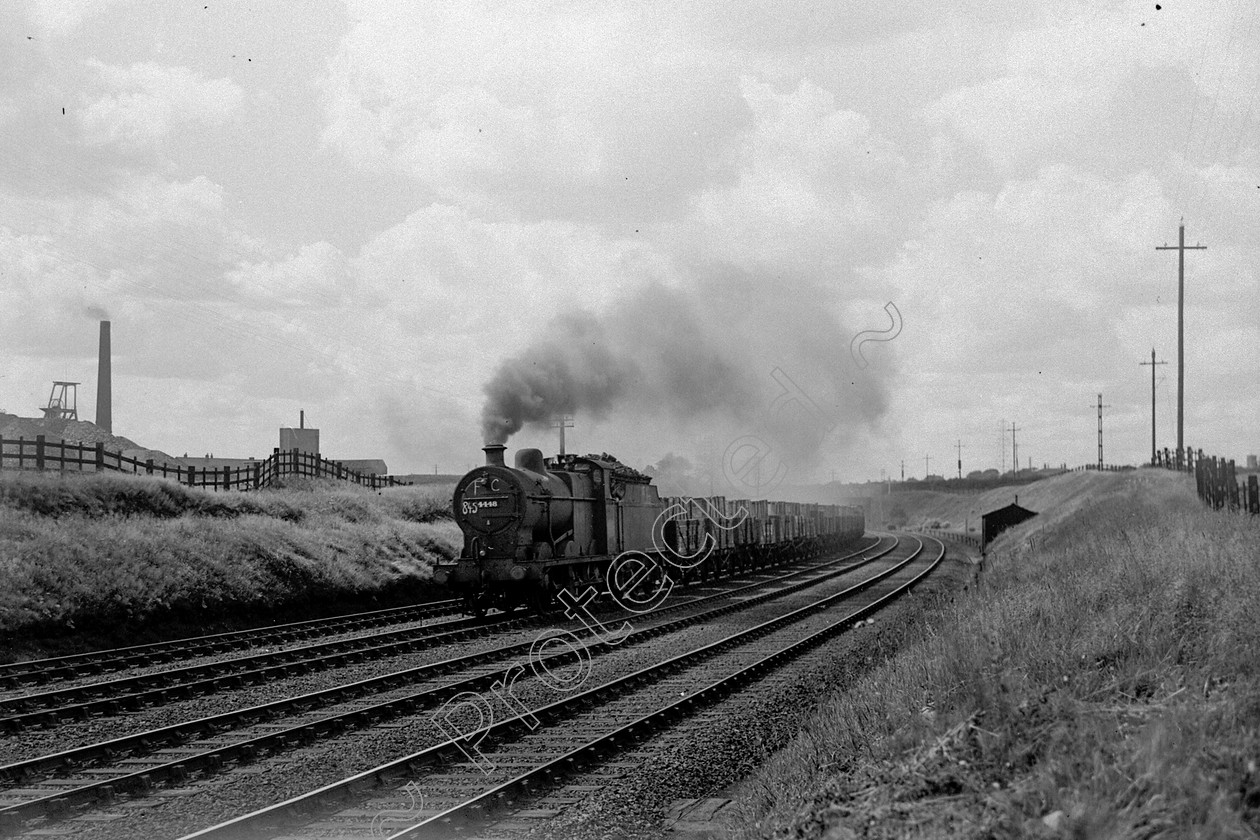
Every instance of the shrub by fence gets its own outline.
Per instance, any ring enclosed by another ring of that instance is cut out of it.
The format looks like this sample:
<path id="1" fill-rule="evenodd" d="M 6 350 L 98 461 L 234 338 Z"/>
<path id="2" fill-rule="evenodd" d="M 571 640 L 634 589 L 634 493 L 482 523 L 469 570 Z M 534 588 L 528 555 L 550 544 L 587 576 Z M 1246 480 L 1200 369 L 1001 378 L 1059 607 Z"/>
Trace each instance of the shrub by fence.
<path id="1" fill-rule="evenodd" d="M 105 449 L 103 444 L 83 444 L 59 440 L 49 441 L 41 434 L 33 440 L 0 438 L 0 470 L 9 469 L 51 471 L 108 471 L 159 476 L 190 486 L 216 490 L 254 490 L 270 486 L 278 479 L 289 476 L 324 478 L 346 481 L 374 489 L 409 484 L 393 477 L 360 472 L 344 467 L 341 463 L 295 449 L 282 451 L 277 448 L 266 459 L 241 466 L 202 467 L 155 463 L 153 459 L 142 461 Z"/>

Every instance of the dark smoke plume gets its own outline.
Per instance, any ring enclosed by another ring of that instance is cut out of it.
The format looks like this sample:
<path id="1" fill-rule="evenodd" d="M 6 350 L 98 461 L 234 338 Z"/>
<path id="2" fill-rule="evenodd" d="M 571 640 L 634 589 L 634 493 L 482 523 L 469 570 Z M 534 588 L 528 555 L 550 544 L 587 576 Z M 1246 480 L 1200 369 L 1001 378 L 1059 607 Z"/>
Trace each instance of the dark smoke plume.
<path id="1" fill-rule="evenodd" d="M 487 443 L 503 443 L 526 424 L 547 425 L 556 415 L 584 413 L 600 419 L 614 412 L 658 422 L 665 419 L 758 433 L 785 454 L 804 456 L 817 449 L 828 430 L 841 423 L 868 424 L 882 413 L 887 401 L 884 385 L 874 372 L 857 372 L 847 348 L 855 331 L 843 328 L 838 319 L 837 288 L 802 280 L 759 281 L 731 271 L 684 288 L 653 283 L 623 295 L 608 311 L 596 314 L 577 310 L 557 318 L 521 353 L 503 362 L 484 388 L 488 398 L 482 413 L 483 436 Z M 784 378 L 806 395 L 794 408 L 772 403 Z"/>

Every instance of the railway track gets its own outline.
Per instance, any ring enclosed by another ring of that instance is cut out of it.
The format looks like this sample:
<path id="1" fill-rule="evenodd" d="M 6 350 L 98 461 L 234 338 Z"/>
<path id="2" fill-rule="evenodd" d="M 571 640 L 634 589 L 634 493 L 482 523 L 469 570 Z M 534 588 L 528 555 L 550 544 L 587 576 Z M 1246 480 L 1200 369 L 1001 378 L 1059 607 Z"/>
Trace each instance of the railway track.
<path id="1" fill-rule="evenodd" d="M 0 664 L 0 690 L 17 689 L 123 670 L 135 667 L 169 663 L 195 656 L 224 653 L 266 645 L 290 643 L 353 631 L 423 620 L 460 612 L 460 599 L 448 599 L 426 603 L 243 630 L 49 658 Z"/>
<path id="2" fill-rule="evenodd" d="M 647 739 L 662 728 L 707 707 L 826 641 L 911 589 L 941 562 L 945 547 L 929 537 L 926 543 L 911 537 L 919 544 L 912 552 L 864 580 L 782 614 L 567 697 L 527 709 L 496 722 L 492 720 L 432 746 L 310 792 L 188 835 L 185 840 L 279 837 L 350 839 L 388 836 L 392 838 L 468 836 L 508 812 L 521 809 L 590 764 L 604 762 Z M 928 557 L 923 556 L 926 545 L 934 544 Z"/>
<path id="3" fill-rule="evenodd" d="M 527 653 L 531 643 L 505 646 L 304 695 L 81 747 L 0 768 L 0 784 L 38 784 L 34 787 L 0 790 L 0 828 L 14 827 L 33 817 L 54 819 L 73 814 L 81 805 L 112 802 L 115 798 L 147 793 L 159 785 L 184 782 L 192 775 L 212 775 L 224 767 L 248 763 L 260 757 L 294 749 L 319 738 L 379 723 L 437 705 L 462 691 L 487 691 L 511 672 L 494 664 Z M 895 542 L 881 539 L 851 554 L 712 595 L 687 599 L 653 613 L 652 622 L 622 642 L 626 647 L 674 630 L 752 607 L 866 565 L 893 550 Z M 391 691 L 394 696 L 345 706 L 350 700 Z M 440 676 L 461 671 L 470 672 L 454 683 L 438 683 Z M 662 618 L 682 612 L 690 614 L 669 621 Z M 53 773 L 70 774 L 61 778 L 46 778 Z M 245 733 L 231 731 L 249 726 Z M 547 659 L 560 662 L 562 655 Z"/>
<path id="4" fill-rule="evenodd" d="M 74 686 L 18 695 L 0 699 L 0 733 L 15 733 L 31 728 L 135 711 L 146 706 L 263 683 L 272 680 L 420 651 L 476 638 L 488 632 L 526 627 L 541 621 L 538 617 L 522 614 L 499 614 L 483 618 L 463 618 L 431 625 L 279 650 Z"/>
<path id="5" fill-rule="evenodd" d="M 428 649 L 477 637 L 490 629 L 522 627 L 538 620 L 532 617 L 502 614 L 478 619 L 459 619 L 409 629 L 314 644 L 176 668 L 150 673 L 0 699 L 0 733 L 13 733 L 29 728 L 137 710 L 144 706 L 266 682 L 270 680 Z"/>
<path id="6" fill-rule="evenodd" d="M 647 667 L 636 667 L 633 658 L 620 663 L 623 674 L 560 701 L 536 684 L 525 686 L 523 713 L 480 727 L 465 727 L 468 737 L 443 740 L 398 759 L 190 836 L 380 837 L 402 830 L 409 836 L 447 836 L 461 825 L 475 827 L 529 801 L 588 762 L 603 760 L 649 736 L 657 728 L 707 706 L 782 663 L 819 644 L 913 586 L 938 563 L 944 549 L 922 558 L 922 543 L 909 552 L 878 543 L 841 571 L 839 559 L 826 564 L 836 575 L 802 570 L 720 595 L 728 602 L 716 607 L 717 595 L 676 605 L 673 614 L 691 612 L 691 616 L 635 616 L 635 623 L 653 619 L 616 645 L 607 645 L 597 663 L 631 655 L 631 647 L 644 643 Z M 319 736 L 309 749 L 300 748 L 303 738 L 292 737 L 264 750 L 230 755 L 226 762 L 243 765 L 257 759 L 280 773 L 303 764 L 302 753 L 329 752 Z M 180 783 L 183 797 L 208 784 L 193 761 L 168 778 L 150 777 L 149 784 Z M 512 690 L 511 667 L 450 683 L 450 690 L 486 693 L 488 680 L 496 676 Z M 460 743 L 470 740 L 493 766 L 488 776 L 470 762 L 461 763 Z M 164 837 L 176 823 L 188 832 L 210 821 L 190 816 L 168 824 L 179 812 L 157 816 Z M 0 834 L 49 830 L 47 817 L 32 824 L 0 823 Z M 77 810 L 71 798 L 44 803 L 54 821 Z M 545 660 L 561 674 L 577 656 L 558 654 Z M 855 583 L 844 577 L 870 566 L 874 573 Z M 296 750 L 297 755 L 276 764 L 271 755 Z M 121 816 L 116 808 L 96 819 L 107 820 Z M 334 727 L 321 731 L 332 740 L 340 730 Z M 78 823 L 100 830 L 102 823 Z M 841 584 L 845 589 L 820 596 Z M 106 796 L 96 802 L 108 809 Z"/>

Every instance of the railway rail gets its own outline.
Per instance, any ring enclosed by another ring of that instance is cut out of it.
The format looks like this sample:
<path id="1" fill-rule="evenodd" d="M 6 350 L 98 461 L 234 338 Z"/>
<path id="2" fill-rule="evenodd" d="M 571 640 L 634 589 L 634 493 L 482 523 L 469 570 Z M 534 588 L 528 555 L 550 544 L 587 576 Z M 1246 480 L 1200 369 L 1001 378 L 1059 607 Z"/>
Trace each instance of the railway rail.
<path id="1" fill-rule="evenodd" d="M 320 737 L 378 723 L 437 704 L 461 691 L 485 691 L 509 672 L 496 667 L 487 672 L 484 666 L 528 651 L 529 643 L 509 645 L 275 702 L 166 727 L 0 767 L 0 783 L 41 784 L 34 788 L 0 791 L 0 827 L 11 826 L 36 816 L 56 818 L 70 814 L 81 804 L 112 801 L 115 797 L 151 791 L 155 785 L 186 780 L 190 774 L 211 774 L 232 763 L 247 763 L 258 757 L 302 745 Z M 755 605 L 855 570 L 893 551 L 897 542 L 879 539 L 850 554 L 714 594 L 683 600 L 653 613 L 654 624 L 639 629 L 621 644 L 625 647 L 653 637 Z M 456 682 L 409 691 L 404 695 L 334 714 L 319 713 L 318 709 L 364 696 L 415 686 L 419 682 L 470 668 L 481 671 Z M 230 737 L 231 729 L 280 719 L 287 715 L 303 715 L 305 720 L 248 737 Z M 126 768 L 83 771 L 83 767 L 103 761 L 117 762 L 122 755 Z M 50 774 L 78 771 L 79 778 L 45 779 Z M 693 613 L 667 622 L 658 619 L 682 611 Z M 200 747 L 189 743 L 196 739 L 210 739 Z M 844 562 L 860 556 L 860 560 L 841 567 Z"/>
<path id="2" fill-rule="evenodd" d="M 538 620 L 532 616 L 500 614 L 483 618 L 463 618 L 415 628 L 308 645 L 99 682 L 0 699 L 0 733 L 11 733 L 34 727 L 139 709 L 143 706 L 271 680 L 426 649 L 472 638 L 491 628 L 520 627 Z"/>
<path id="3" fill-rule="evenodd" d="M 933 557 L 920 559 L 928 542 L 910 537 L 920 544 L 907 556 L 859 583 L 763 622 L 568 697 L 488 725 L 302 795 L 187 835 L 186 840 L 218 840 L 241 837 L 379 838 L 383 815 L 397 824 L 386 832 L 390 838 L 448 836 L 460 831 L 472 832 L 505 812 L 518 809 L 592 762 L 603 761 L 637 744 L 661 728 L 710 705 L 846 629 L 913 588 L 944 559 L 944 545 L 928 537 L 939 549 Z M 482 761 L 464 761 L 470 743 Z"/>
<path id="4" fill-rule="evenodd" d="M 85 676 L 118 671 L 133 667 L 167 663 L 193 656 L 222 653 L 270 644 L 280 644 L 346 632 L 428 619 L 460 612 L 460 599 L 445 599 L 432 602 L 235 631 L 42 659 L 0 664 L 0 689 L 17 689 Z"/>

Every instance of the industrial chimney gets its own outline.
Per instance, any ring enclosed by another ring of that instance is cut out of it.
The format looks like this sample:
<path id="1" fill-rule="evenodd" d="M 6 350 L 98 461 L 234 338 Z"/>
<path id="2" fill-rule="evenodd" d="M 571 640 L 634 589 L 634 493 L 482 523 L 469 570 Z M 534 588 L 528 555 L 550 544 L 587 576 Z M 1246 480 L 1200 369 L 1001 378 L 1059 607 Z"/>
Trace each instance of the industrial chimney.
<path id="1" fill-rule="evenodd" d="M 96 416 L 96 425 L 112 433 L 112 396 L 111 373 L 111 338 L 109 321 L 100 321 L 100 330 L 97 393 Z"/>

